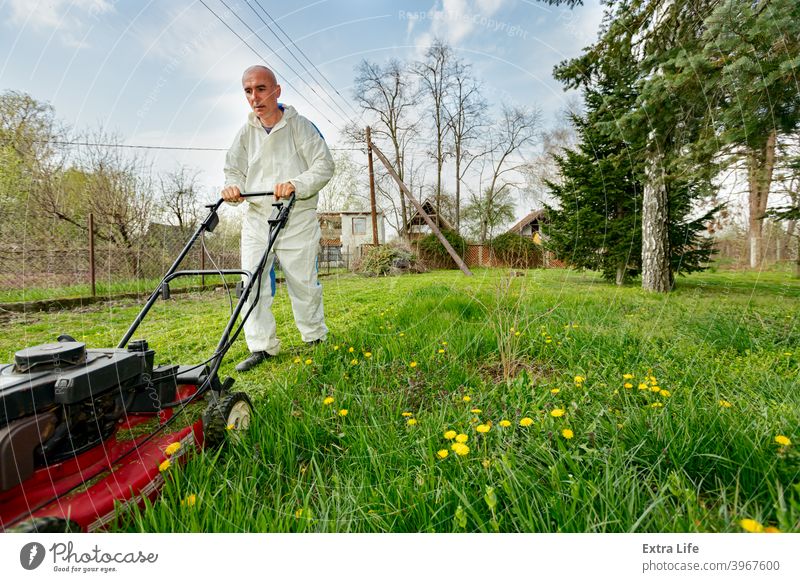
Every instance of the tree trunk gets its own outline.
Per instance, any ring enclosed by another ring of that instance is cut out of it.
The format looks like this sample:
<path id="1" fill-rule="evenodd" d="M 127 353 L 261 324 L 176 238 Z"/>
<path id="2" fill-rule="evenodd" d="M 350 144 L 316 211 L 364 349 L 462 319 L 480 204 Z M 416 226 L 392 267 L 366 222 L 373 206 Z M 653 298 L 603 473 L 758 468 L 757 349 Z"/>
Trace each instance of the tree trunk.
<path id="1" fill-rule="evenodd" d="M 668 198 L 664 176 L 662 153 L 656 147 L 648 159 L 643 197 L 642 220 L 642 288 L 647 291 L 666 292 L 670 291 L 670 272 L 668 250 Z"/>
<path id="2" fill-rule="evenodd" d="M 748 220 L 750 257 L 750 268 L 757 268 L 762 258 L 762 236 L 763 218 L 766 210 L 774 166 L 776 138 L 776 131 L 772 129 L 762 149 L 749 152 L 747 158 L 749 190 L 749 213 Z"/>
<path id="3" fill-rule="evenodd" d="M 460 158 L 460 147 L 456 146 L 455 165 L 456 174 L 455 195 L 455 231 L 460 234 Z"/>

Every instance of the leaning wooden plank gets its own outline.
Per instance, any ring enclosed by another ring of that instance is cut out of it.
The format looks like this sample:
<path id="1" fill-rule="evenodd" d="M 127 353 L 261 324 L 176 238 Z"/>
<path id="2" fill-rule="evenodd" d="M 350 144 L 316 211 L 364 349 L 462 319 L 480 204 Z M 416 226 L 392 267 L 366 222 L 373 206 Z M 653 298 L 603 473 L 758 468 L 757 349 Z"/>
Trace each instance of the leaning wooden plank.
<path id="1" fill-rule="evenodd" d="M 439 228 L 424 210 L 421 204 L 415 199 L 410 190 L 399 177 L 385 156 L 375 144 L 371 143 L 371 148 L 375 154 L 381 161 L 385 165 L 386 169 L 406 195 L 429 226 L 458 266 L 466 276 L 473 276 L 468 267 L 449 242 L 442 234 Z"/>

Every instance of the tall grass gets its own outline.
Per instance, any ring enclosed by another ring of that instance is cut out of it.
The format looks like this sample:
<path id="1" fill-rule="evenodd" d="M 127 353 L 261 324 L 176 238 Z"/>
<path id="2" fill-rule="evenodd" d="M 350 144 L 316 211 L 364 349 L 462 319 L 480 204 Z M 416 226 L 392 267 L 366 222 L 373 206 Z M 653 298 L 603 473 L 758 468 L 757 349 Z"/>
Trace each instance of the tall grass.
<path id="1" fill-rule="evenodd" d="M 595 277 L 560 271 L 531 271 L 510 279 L 506 271 L 484 270 L 469 279 L 451 271 L 382 279 L 343 278 L 324 281 L 329 341 L 312 349 L 300 344 L 285 294 L 279 293 L 274 306 L 284 347 L 282 356 L 246 374 L 232 373 L 232 365 L 247 352 L 238 341 L 225 368 L 254 399 L 257 414 L 247 434 L 221 451 L 195 454 L 184 468 L 170 469 L 162 496 L 146 508 L 123 511 L 113 529 L 120 531 L 502 531 L 629 532 L 740 531 L 739 520 L 747 517 L 784 531 L 800 531 L 800 390 L 800 329 L 796 307 L 800 286 L 783 274 L 753 275 L 703 274 L 680 281 L 679 289 L 667 297 L 608 286 Z M 194 363 L 210 354 L 229 307 L 221 294 L 200 294 L 162 303 L 142 331 L 163 361 Z M 68 332 L 94 346 L 111 345 L 135 313 L 133 304 L 117 304 L 92 311 L 41 314 L 14 321 L 0 338 L 0 349 L 8 361 L 14 350 Z M 467 436 L 468 453 L 459 456 L 444 435 L 450 429 Z M 775 436 L 786 435 L 794 444 L 780 446 Z"/>

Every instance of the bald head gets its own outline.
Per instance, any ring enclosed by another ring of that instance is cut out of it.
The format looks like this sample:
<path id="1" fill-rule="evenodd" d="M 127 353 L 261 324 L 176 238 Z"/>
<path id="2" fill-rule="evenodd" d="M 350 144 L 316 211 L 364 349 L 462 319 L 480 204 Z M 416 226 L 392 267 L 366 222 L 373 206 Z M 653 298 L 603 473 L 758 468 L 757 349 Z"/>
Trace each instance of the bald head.
<path id="1" fill-rule="evenodd" d="M 280 120 L 282 113 L 277 101 L 281 93 L 281 88 L 278 84 L 274 73 L 268 68 L 262 65 L 254 65 L 245 70 L 242 77 L 242 84 L 247 100 L 253 111 L 265 127 L 272 127 Z"/>
<path id="2" fill-rule="evenodd" d="M 253 75 L 265 75 L 272 85 L 277 85 L 277 79 L 273 71 L 267 67 L 262 65 L 254 65 L 247 68 L 244 72 L 242 78 L 243 82 L 248 76 Z"/>

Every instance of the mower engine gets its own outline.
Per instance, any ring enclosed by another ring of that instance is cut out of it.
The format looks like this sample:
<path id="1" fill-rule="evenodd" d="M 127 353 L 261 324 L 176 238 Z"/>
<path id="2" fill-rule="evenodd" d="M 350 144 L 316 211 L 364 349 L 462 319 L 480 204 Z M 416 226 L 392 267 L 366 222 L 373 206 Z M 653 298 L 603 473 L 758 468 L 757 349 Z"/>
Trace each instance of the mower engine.
<path id="1" fill-rule="evenodd" d="M 31 477 L 36 469 L 58 463 L 100 444 L 115 434 L 121 418 L 126 414 L 158 413 L 164 404 L 174 402 L 176 393 L 178 366 L 153 367 L 154 353 L 144 340 L 131 341 L 126 349 L 86 349 L 85 344 L 68 338 L 63 341 L 28 348 L 15 353 L 15 364 L 0 365 L 0 491 L 11 489 Z"/>

